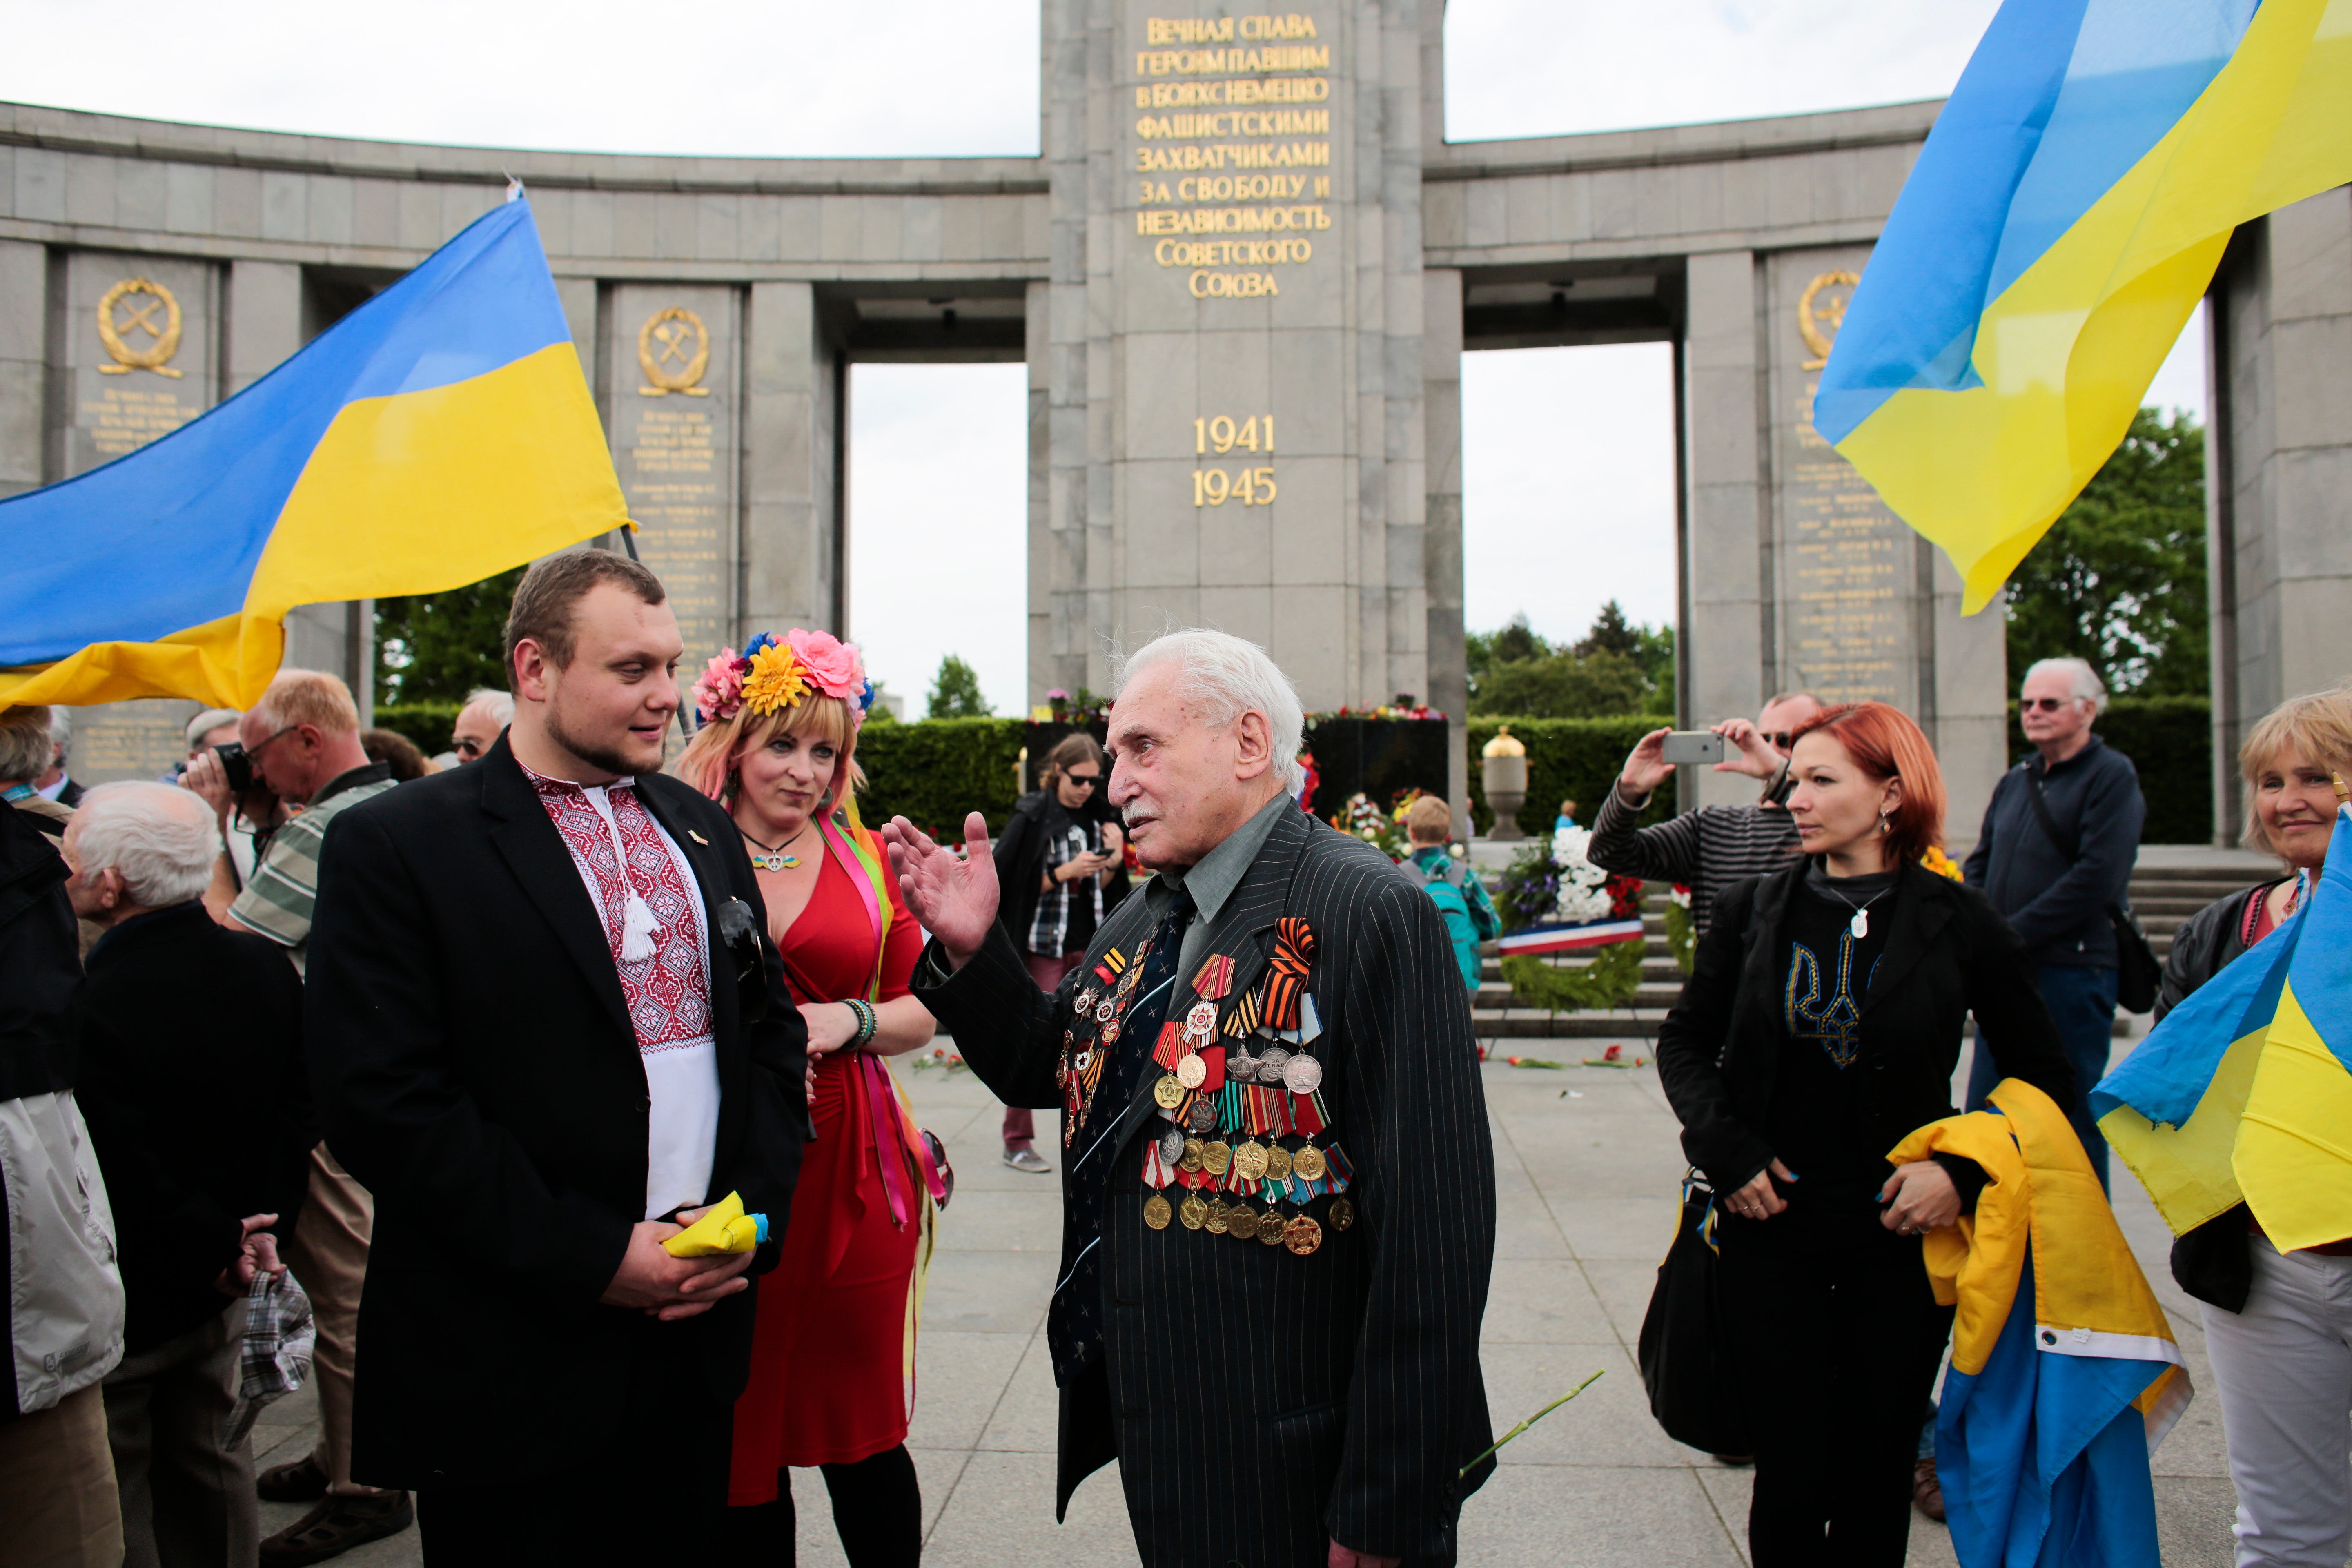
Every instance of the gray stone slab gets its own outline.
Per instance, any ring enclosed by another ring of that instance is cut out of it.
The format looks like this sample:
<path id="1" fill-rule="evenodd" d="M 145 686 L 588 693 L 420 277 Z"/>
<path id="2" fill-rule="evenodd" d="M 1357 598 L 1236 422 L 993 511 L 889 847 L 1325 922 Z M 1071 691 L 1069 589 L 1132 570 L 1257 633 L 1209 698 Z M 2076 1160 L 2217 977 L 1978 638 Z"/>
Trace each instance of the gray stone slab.
<path id="1" fill-rule="evenodd" d="M 1504 1467 L 1464 1505 L 1460 1532 L 1463 1568 L 1526 1568 L 1529 1564 L 1657 1567 L 1735 1568 L 1742 1560 L 1688 1470 L 1522 1464 Z"/>

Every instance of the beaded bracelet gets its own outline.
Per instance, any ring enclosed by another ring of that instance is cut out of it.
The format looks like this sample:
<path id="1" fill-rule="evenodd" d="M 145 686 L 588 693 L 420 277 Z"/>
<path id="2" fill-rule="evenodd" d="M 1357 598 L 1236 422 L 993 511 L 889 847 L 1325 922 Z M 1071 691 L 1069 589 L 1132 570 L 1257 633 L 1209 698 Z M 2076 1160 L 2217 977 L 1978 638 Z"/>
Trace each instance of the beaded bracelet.
<path id="1" fill-rule="evenodd" d="M 878 1030 L 878 1016 L 871 1005 L 860 999 L 851 998 L 845 1000 L 857 1021 L 856 1033 L 846 1047 L 853 1050 L 861 1049 L 874 1038 Z"/>

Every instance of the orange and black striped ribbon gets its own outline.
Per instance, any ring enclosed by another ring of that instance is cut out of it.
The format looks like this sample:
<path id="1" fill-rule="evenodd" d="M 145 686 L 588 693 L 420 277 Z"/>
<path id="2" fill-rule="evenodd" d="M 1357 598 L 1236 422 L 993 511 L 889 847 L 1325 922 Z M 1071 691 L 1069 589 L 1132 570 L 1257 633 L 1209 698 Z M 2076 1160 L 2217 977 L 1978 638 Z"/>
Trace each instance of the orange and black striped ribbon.
<path id="1" fill-rule="evenodd" d="M 1262 998 L 1255 990 L 1244 992 L 1236 997 L 1232 1007 L 1228 1009 L 1223 1027 L 1224 1034 L 1234 1038 L 1245 1038 L 1258 1025 L 1262 1016 Z"/>
<path id="2" fill-rule="evenodd" d="M 1265 1001 L 1265 1021 L 1275 1029 L 1295 1029 L 1299 1026 L 1300 1004 L 1314 956 L 1317 942 L 1307 920 L 1286 916 L 1277 921 L 1276 947 L 1269 968 Z"/>

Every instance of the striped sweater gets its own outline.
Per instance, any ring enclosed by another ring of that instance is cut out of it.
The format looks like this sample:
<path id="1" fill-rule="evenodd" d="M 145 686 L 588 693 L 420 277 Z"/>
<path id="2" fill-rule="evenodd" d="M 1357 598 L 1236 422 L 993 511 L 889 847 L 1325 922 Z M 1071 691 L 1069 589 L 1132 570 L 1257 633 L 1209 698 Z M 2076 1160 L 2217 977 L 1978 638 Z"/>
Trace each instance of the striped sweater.
<path id="1" fill-rule="evenodd" d="M 1586 854 L 1593 865 L 1612 873 L 1690 886 L 1695 931 L 1703 936 L 1708 928 L 1715 901 L 1736 882 L 1784 868 L 1798 843 L 1794 823 L 1785 808 L 1711 805 L 1644 828 L 1634 824 L 1649 797 L 1629 805 L 1612 782 L 1595 823 Z"/>

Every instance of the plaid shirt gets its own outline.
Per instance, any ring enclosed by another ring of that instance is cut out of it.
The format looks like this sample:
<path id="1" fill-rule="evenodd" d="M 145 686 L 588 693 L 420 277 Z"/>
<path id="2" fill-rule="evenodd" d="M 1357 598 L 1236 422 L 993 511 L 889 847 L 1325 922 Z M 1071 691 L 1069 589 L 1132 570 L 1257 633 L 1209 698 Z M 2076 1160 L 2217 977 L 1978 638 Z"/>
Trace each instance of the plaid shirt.
<path id="1" fill-rule="evenodd" d="M 316 900 L 319 857 L 329 824 L 341 810 L 395 787 L 386 763 L 377 763 L 340 774 L 301 812 L 275 831 L 249 882 L 232 905 L 229 913 L 243 925 L 289 949 L 299 971 L 303 967 Z"/>
<path id="2" fill-rule="evenodd" d="M 1027 943 L 1030 952 L 1051 957 L 1064 956 L 1070 949 L 1068 934 L 1072 896 L 1090 900 L 1093 919 L 1089 931 L 1099 928 L 1103 918 L 1101 879 L 1097 875 L 1074 882 L 1058 880 L 1040 893 Z M 1083 821 L 1064 811 L 1057 825 L 1042 829 L 1045 870 L 1049 872 L 1101 846 L 1100 829 L 1089 820 Z"/>

